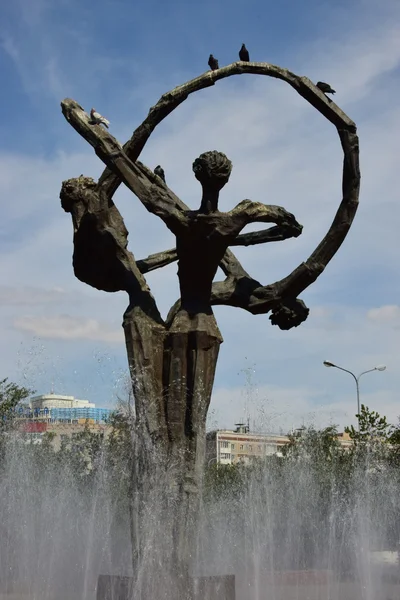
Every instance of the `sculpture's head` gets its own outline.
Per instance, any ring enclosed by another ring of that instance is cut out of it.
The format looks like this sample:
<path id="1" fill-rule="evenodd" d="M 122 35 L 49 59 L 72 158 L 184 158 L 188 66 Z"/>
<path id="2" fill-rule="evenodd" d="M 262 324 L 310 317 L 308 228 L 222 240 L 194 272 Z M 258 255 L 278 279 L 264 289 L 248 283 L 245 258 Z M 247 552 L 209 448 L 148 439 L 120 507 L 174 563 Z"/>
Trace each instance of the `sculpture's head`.
<path id="1" fill-rule="evenodd" d="M 202 154 L 194 161 L 192 167 L 196 178 L 206 190 L 218 191 L 221 190 L 228 181 L 232 170 L 232 164 L 225 154 L 217 151 L 210 151 Z"/>
<path id="2" fill-rule="evenodd" d="M 87 206 L 88 202 L 89 196 L 96 189 L 97 183 L 91 178 L 82 176 L 75 178 L 63 181 L 60 194 L 61 205 L 65 212 L 71 213 L 75 210 L 77 205 Z"/>

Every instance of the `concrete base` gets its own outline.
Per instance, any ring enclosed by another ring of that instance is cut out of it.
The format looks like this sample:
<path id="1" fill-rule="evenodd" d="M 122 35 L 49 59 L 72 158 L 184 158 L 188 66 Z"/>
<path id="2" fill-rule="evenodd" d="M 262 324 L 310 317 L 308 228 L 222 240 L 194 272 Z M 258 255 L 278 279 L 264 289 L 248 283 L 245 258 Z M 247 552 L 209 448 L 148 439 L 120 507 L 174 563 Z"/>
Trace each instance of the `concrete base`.
<path id="1" fill-rule="evenodd" d="M 133 589 L 134 579 L 130 577 L 122 576 L 104 575 L 100 574 L 98 578 L 97 587 L 96 600 L 133 600 Z"/>
<path id="2" fill-rule="evenodd" d="M 227 575 L 225 576 L 199 577 L 194 579 L 195 600 L 235 600 L 235 575 Z M 134 579 L 130 577 L 107 575 L 99 575 L 98 579 L 97 588 L 96 600 L 134 600 Z"/>
<path id="3" fill-rule="evenodd" d="M 194 579 L 195 600 L 235 600 L 235 575 L 225 575 L 223 576 L 201 577 Z"/>

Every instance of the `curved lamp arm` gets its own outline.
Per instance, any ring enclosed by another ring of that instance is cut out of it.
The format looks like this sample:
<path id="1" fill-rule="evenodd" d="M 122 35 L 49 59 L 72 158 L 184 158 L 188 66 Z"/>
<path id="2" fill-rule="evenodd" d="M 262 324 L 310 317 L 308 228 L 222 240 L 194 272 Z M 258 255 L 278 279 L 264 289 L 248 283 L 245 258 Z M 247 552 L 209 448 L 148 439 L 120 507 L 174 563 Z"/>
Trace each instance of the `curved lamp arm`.
<path id="1" fill-rule="evenodd" d="M 329 367 L 333 367 L 343 371 L 350 374 L 354 379 L 356 384 L 357 398 L 357 409 L 358 413 L 356 414 L 360 415 L 360 402 L 359 381 L 361 376 L 367 373 L 375 371 L 384 371 L 387 367 L 384 365 L 378 365 L 371 369 L 364 371 L 357 376 L 349 370 L 339 366 L 335 364 L 330 361 L 323 361 L 324 366 Z M 358 428 L 360 431 L 360 425 L 359 416 L 358 417 Z"/>

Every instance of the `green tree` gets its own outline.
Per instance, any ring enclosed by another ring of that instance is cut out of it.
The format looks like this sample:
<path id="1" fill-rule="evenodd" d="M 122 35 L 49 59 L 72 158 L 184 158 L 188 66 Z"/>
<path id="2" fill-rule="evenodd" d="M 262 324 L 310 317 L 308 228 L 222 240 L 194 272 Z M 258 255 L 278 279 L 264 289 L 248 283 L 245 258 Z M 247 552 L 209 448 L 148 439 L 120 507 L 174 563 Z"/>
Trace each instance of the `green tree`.
<path id="1" fill-rule="evenodd" d="M 205 470 L 204 487 L 204 495 L 205 499 L 217 499 L 228 495 L 231 497 L 237 497 L 243 489 L 246 471 L 252 468 L 241 464 L 225 464 L 213 463 Z"/>
<path id="2" fill-rule="evenodd" d="M 345 427 L 345 432 L 348 433 L 355 445 L 364 444 L 380 444 L 389 441 L 391 427 L 385 416 L 381 416 L 378 412 L 372 411 L 362 403 L 360 413 L 356 415 L 359 425 L 358 430 L 352 425 L 349 427 Z"/>
<path id="3" fill-rule="evenodd" d="M 4 432 L 12 427 L 16 414 L 16 408 L 34 392 L 30 389 L 8 381 L 8 377 L 0 381 L 0 432 Z"/>
<path id="4" fill-rule="evenodd" d="M 62 441 L 60 452 L 69 463 L 70 468 L 76 479 L 78 487 L 86 488 L 92 484 L 95 480 L 100 463 L 103 447 L 103 435 L 96 432 L 91 431 L 88 421 L 86 421 L 84 429 L 74 434 L 70 437 Z"/>
<path id="5" fill-rule="evenodd" d="M 337 426 L 333 425 L 318 431 L 312 427 L 306 429 L 299 435 L 289 434 L 289 443 L 282 448 L 283 457 L 292 457 L 307 456 L 314 459 L 318 462 L 319 459 L 330 459 L 342 450 L 338 437 L 338 433 Z"/>
<path id="6" fill-rule="evenodd" d="M 117 503 L 123 513 L 128 505 L 131 494 L 131 489 L 135 482 L 132 479 L 134 456 L 134 448 L 132 436 L 134 418 L 129 414 L 125 414 L 121 412 L 113 412 L 109 418 L 108 423 L 112 428 L 109 436 L 106 442 L 106 463 L 108 476 L 112 482 L 111 488 L 115 494 Z"/>

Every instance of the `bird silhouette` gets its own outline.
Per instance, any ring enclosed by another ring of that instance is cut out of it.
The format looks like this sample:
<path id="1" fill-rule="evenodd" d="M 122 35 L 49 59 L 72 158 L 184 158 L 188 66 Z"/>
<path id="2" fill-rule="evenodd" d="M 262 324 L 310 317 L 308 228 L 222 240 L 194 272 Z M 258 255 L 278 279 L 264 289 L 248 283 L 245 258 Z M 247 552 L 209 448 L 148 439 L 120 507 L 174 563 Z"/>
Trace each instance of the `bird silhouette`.
<path id="1" fill-rule="evenodd" d="M 333 90 L 329 84 L 324 82 L 317 82 L 316 87 L 318 87 L 323 93 L 328 94 L 335 94 L 336 92 L 337 91 Z"/>
<path id="2" fill-rule="evenodd" d="M 251 61 L 250 60 L 249 53 L 244 43 L 243 43 L 239 52 L 239 55 L 240 61 L 247 62 Z"/>
<path id="3" fill-rule="evenodd" d="M 208 64 L 211 70 L 214 70 L 212 71 L 219 69 L 219 64 L 217 59 L 211 54 L 210 54 L 208 62 Z"/>
<path id="4" fill-rule="evenodd" d="M 93 124 L 102 124 L 107 128 L 109 127 L 110 123 L 107 119 L 97 112 L 95 108 L 92 108 L 90 112 L 91 120 Z"/>
<path id="5" fill-rule="evenodd" d="M 165 182 L 166 184 L 165 173 L 163 169 L 160 165 L 157 165 L 155 169 L 154 168 L 154 173 L 163 180 L 164 184 Z"/>

